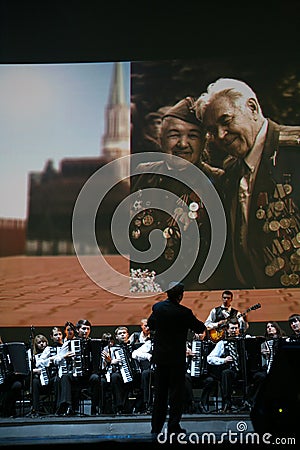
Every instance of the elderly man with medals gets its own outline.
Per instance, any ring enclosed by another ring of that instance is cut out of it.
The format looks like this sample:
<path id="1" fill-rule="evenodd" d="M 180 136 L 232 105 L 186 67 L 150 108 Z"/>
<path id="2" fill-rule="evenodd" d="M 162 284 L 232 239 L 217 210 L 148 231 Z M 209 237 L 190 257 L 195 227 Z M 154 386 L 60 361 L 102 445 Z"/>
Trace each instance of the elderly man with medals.
<path id="1" fill-rule="evenodd" d="M 200 95 L 196 103 L 196 113 L 207 131 L 208 141 L 228 156 L 224 161 L 225 174 L 223 178 L 221 190 L 229 224 L 228 243 L 228 258 L 224 260 L 224 276 L 232 280 L 231 288 L 257 288 L 298 287 L 300 279 L 300 218 L 299 211 L 300 195 L 298 179 L 299 175 L 300 126 L 288 126 L 280 125 L 264 117 L 260 104 L 254 91 L 243 81 L 227 78 L 222 78 L 209 85 L 206 92 Z"/>

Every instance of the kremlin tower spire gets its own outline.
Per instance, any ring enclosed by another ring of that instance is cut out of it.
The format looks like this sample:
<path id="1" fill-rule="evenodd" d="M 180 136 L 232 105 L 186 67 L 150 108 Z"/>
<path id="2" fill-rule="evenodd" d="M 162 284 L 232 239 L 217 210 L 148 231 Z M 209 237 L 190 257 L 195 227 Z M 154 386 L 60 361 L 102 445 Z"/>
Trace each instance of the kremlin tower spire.
<path id="1" fill-rule="evenodd" d="M 108 102 L 105 113 L 105 132 L 102 141 L 103 156 L 110 161 L 130 154 L 130 109 L 125 99 L 124 89 L 123 68 L 121 62 L 115 62 L 112 77 Z"/>

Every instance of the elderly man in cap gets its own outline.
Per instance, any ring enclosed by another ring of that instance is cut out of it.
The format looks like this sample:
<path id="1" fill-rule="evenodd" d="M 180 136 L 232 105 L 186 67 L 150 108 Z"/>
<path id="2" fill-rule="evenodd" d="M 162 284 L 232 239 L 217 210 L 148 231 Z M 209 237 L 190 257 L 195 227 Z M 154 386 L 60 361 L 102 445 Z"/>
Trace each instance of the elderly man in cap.
<path id="1" fill-rule="evenodd" d="M 171 282 L 167 291 L 167 299 L 154 304 L 152 308 L 152 312 L 147 322 L 150 330 L 154 332 L 153 347 L 153 355 L 152 360 L 155 365 L 154 383 L 155 387 L 154 401 L 152 417 L 152 432 L 155 436 L 160 433 L 166 420 L 168 405 L 169 404 L 168 434 L 186 432 L 180 427 L 180 422 L 183 410 L 184 398 L 186 363 L 186 348 L 187 334 L 189 329 L 197 333 L 203 333 L 206 329 L 204 323 L 196 318 L 191 309 L 180 304 L 184 294 L 184 285 L 179 282 Z"/>
<path id="2" fill-rule="evenodd" d="M 195 115 L 194 109 L 194 100 L 190 97 L 186 97 L 165 112 L 162 121 L 162 130 L 161 134 L 162 150 L 166 155 L 170 155 L 170 159 L 164 158 L 160 161 L 143 163 L 138 166 L 139 175 L 133 176 L 132 190 L 135 194 L 131 210 L 130 238 L 133 247 L 142 252 L 149 249 L 149 235 L 154 230 L 161 230 L 165 239 L 165 247 L 161 255 L 150 262 L 140 263 L 131 259 L 131 268 L 153 271 L 157 274 L 163 274 L 177 259 L 182 241 L 182 232 L 192 255 L 196 244 L 190 236 L 191 222 L 196 221 L 199 231 L 201 227 L 201 248 L 191 271 L 189 267 L 192 256 L 185 255 L 181 262 L 182 271 L 189 275 L 181 277 L 188 289 L 199 290 L 198 276 L 203 265 L 208 251 L 210 240 L 210 226 L 205 206 L 201 199 L 195 192 L 184 183 L 180 181 L 181 173 L 191 164 L 197 166 L 201 171 L 206 173 L 211 180 L 219 175 L 219 170 L 211 167 L 202 161 L 205 143 L 205 133 Z M 159 202 L 160 208 L 154 208 L 155 201 L 145 198 L 147 188 L 155 188 L 159 190 Z M 168 279 L 161 285 L 164 291 L 168 285 Z M 176 202 L 169 193 L 175 194 L 177 198 Z"/>

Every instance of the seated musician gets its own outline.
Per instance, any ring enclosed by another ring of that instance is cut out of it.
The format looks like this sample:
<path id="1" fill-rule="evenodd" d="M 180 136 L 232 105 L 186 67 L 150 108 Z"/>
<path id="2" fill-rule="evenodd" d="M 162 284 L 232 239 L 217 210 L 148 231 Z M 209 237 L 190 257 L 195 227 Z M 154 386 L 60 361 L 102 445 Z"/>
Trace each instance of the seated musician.
<path id="1" fill-rule="evenodd" d="M 91 324 L 87 319 L 82 319 L 77 322 L 75 334 L 77 335 L 76 339 L 65 341 L 58 354 L 53 359 L 54 363 L 59 365 L 60 393 L 59 406 L 57 412 L 58 415 L 65 415 L 69 416 L 79 413 L 80 392 L 85 388 L 91 390 L 91 415 L 98 414 L 100 395 L 100 381 L 99 374 L 92 372 L 92 362 L 90 358 L 90 342 Z"/>
<path id="2" fill-rule="evenodd" d="M 0 345 L 0 381 L 1 379 L 0 388 L 0 417 L 16 417 L 16 403 L 21 397 L 22 390 L 25 389 L 25 380 L 26 376 L 19 374 L 14 371 L 10 371 L 6 372 L 6 370 L 9 365 L 9 358 L 7 358 L 4 347 L 5 343 L 2 342 Z M 28 373 L 29 371 L 29 365 L 28 367 Z"/>
<path id="3" fill-rule="evenodd" d="M 140 328 L 141 326 L 141 332 L 135 332 L 130 335 L 130 343 L 138 343 L 142 344 L 146 342 L 149 338 L 150 340 L 150 330 L 147 324 L 147 319 L 143 318 L 145 319 L 141 319 L 141 323 Z"/>
<path id="4" fill-rule="evenodd" d="M 258 393 L 260 387 L 266 378 L 270 370 L 277 350 L 280 344 L 281 339 L 286 339 L 285 334 L 277 322 L 273 321 L 268 321 L 270 322 L 266 322 L 265 328 L 265 332 L 264 336 L 265 340 L 261 344 L 261 368 L 253 373 L 249 385 L 248 396 L 247 401 L 250 408 L 253 406 Z"/>
<path id="5" fill-rule="evenodd" d="M 126 413 L 130 412 L 129 401 L 129 394 L 135 383 L 137 378 L 139 378 L 136 361 L 132 359 L 132 352 L 134 348 L 134 344 L 130 344 L 128 327 L 123 326 L 116 327 L 115 334 L 116 343 L 110 350 L 111 356 L 106 356 L 106 362 L 111 365 L 111 384 L 114 412 L 118 414 Z"/>
<path id="6" fill-rule="evenodd" d="M 74 339 L 76 338 L 75 333 L 75 327 L 70 323 L 72 322 L 66 322 L 63 330 L 64 336 L 63 340 L 64 342 L 70 340 Z"/>
<path id="7" fill-rule="evenodd" d="M 210 373 L 216 377 L 220 382 L 221 386 L 222 406 L 221 412 L 227 413 L 236 409 L 232 403 L 232 394 L 235 381 L 239 379 L 242 374 L 242 364 L 241 357 L 238 353 L 235 343 L 238 340 L 236 339 L 240 334 L 240 326 L 237 318 L 231 318 L 226 325 L 226 337 L 218 341 L 213 349 L 207 357 L 207 361 L 210 366 Z M 217 370 L 213 370 L 214 366 Z"/>
<path id="8" fill-rule="evenodd" d="M 296 340 L 300 339 L 300 314 L 293 314 L 289 316 L 288 321 L 290 328 L 292 332 L 291 336 L 289 338 L 290 341 Z"/>
<path id="9" fill-rule="evenodd" d="M 149 339 L 137 349 L 133 350 L 132 354 L 132 358 L 137 360 L 141 368 L 141 401 L 142 405 L 138 405 L 138 411 L 142 413 L 149 413 L 151 409 L 153 397 L 153 388 L 152 390 L 153 380 L 155 375 L 155 371 L 152 362 L 152 347 L 153 343 L 149 336 Z"/>
<path id="10" fill-rule="evenodd" d="M 54 361 L 55 356 L 56 356 L 63 344 L 63 335 L 62 331 L 60 327 L 54 326 L 51 330 L 50 335 L 51 343 L 48 344 L 40 355 L 36 360 L 36 365 L 37 369 L 43 370 L 43 373 L 48 375 L 50 389 L 54 389 L 55 405 L 56 410 L 58 406 L 60 401 L 59 397 L 60 395 L 60 381 L 58 375 L 58 368 Z"/>
<path id="11" fill-rule="evenodd" d="M 241 333 L 245 332 L 249 326 L 245 315 L 244 315 L 236 309 L 232 307 L 233 295 L 232 291 L 227 290 L 222 293 L 222 304 L 219 306 L 213 308 L 210 312 L 205 322 L 208 332 L 212 341 L 215 342 L 224 337 L 226 328 L 226 324 L 228 323 L 228 320 L 234 317 L 238 317 L 239 324 Z"/>
<path id="12" fill-rule="evenodd" d="M 207 356 L 214 347 L 215 344 L 208 340 L 208 335 L 206 330 L 202 333 L 194 333 L 192 339 L 187 348 L 187 361 L 186 384 L 186 398 L 190 399 L 188 410 L 187 412 L 207 413 L 209 410 L 209 396 L 213 388 L 215 380 L 208 372 L 207 365 Z M 196 387 L 202 389 L 201 396 L 197 405 L 195 402 L 193 391 Z"/>
<path id="13" fill-rule="evenodd" d="M 100 410 L 102 414 L 112 414 L 112 403 L 111 380 L 111 372 L 112 368 L 110 364 L 111 358 L 111 349 L 114 345 L 114 340 L 112 334 L 108 332 L 104 332 L 101 337 L 102 341 L 107 343 L 105 344 L 101 352 L 101 363 L 100 384 L 101 382 L 100 391 Z"/>
<path id="14" fill-rule="evenodd" d="M 49 376 L 49 373 L 46 367 L 38 367 L 38 362 L 43 352 L 48 345 L 48 341 L 47 337 L 41 334 L 34 336 L 32 350 L 31 347 L 28 351 L 28 355 L 29 365 L 31 372 L 29 376 L 28 385 L 31 383 L 30 389 L 32 393 L 32 407 L 30 413 L 31 417 L 36 417 L 40 415 L 40 395 L 49 393 L 52 387 Z M 33 350 L 33 354 L 31 353 Z"/>

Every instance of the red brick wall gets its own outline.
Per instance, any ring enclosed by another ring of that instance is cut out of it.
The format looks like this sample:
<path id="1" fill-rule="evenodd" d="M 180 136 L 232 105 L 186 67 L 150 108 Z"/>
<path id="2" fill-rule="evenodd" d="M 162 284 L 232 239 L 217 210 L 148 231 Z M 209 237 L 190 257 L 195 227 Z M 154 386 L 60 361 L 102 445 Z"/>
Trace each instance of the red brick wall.
<path id="1" fill-rule="evenodd" d="M 4 219 L 0 219 L 0 257 L 16 255 L 20 255 L 25 253 L 26 231 L 26 221 L 21 219 L 6 219 L 2 218 Z"/>

